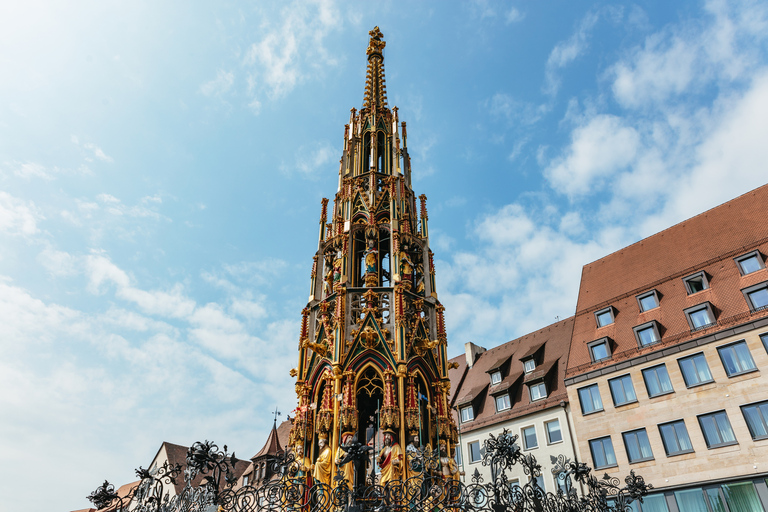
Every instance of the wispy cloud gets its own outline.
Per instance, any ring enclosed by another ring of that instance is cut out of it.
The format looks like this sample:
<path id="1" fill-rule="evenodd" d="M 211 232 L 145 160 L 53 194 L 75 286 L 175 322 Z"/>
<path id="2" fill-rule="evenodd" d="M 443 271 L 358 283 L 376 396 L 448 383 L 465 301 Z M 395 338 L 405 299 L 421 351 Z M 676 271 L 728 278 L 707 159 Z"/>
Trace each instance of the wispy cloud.
<path id="1" fill-rule="evenodd" d="M 338 165 L 334 165 L 334 161 L 337 162 L 340 155 L 340 150 L 336 150 L 331 144 L 325 141 L 300 146 L 297 150 L 295 156 L 295 160 L 291 164 L 283 163 L 281 166 L 281 171 L 288 175 L 297 173 L 305 177 L 316 177 L 319 171 L 328 171 L 329 167 L 337 169 Z"/>
<path id="2" fill-rule="evenodd" d="M 79 137 L 75 135 L 71 135 L 70 139 L 72 143 L 81 148 L 86 162 L 92 162 L 95 160 L 111 163 L 115 160 L 104 152 L 102 149 L 94 143 L 90 142 L 81 143 Z"/>
<path id="3" fill-rule="evenodd" d="M 325 39 L 331 32 L 341 29 L 344 20 L 333 0 L 314 0 L 307 2 L 294 1 L 284 7 L 280 13 L 279 20 L 263 27 L 265 33 L 257 41 L 250 44 L 243 59 L 243 64 L 247 72 L 252 108 L 258 111 L 265 96 L 271 99 L 281 98 L 290 92 L 301 82 L 313 74 L 320 73 L 323 67 L 336 65 L 336 59 L 325 46 Z"/>
<path id="4" fill-rule="evenodd" d="M 44 219 L 42 212 L 37 208 L 33 202 L 17 198 L 12 196 L 6 192 L 0 190 L 0 231 L 8 234 L 15 235 L 29 236 L 34 235 L 39 232 L 38 222 Z"/>
<path id="5" fill-rule="evenodd" d="M 575 31 L 570 38 L 556 45 L 551 52 L 545 66 L 545 75 L 544 92 L 549 95 L 556 95 L 560 87 L 560 78 L 558 72 L 583 54 L 588 48 L 591 31 L 599 19 L 600 14 L 596 11 L 592 11 L 585 15 L 579 23 Z"/>

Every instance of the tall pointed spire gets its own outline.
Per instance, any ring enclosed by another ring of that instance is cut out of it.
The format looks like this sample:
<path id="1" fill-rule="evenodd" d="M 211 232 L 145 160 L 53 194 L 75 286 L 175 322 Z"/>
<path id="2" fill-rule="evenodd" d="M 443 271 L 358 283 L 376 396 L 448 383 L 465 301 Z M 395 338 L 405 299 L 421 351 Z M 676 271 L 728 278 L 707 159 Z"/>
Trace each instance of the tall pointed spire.
<path id="1" fill-rule="evenodd" d="M 369 45 L 367 49 L 368 62 L 364 101 L 363 108 L 387 107 L 386 85 L 384 73 L 383 54 L 382 52 L 387 43 L 381 39 L 384 37 L 377 25 L 374 29 L 369 32 L 370 38 Z"/>

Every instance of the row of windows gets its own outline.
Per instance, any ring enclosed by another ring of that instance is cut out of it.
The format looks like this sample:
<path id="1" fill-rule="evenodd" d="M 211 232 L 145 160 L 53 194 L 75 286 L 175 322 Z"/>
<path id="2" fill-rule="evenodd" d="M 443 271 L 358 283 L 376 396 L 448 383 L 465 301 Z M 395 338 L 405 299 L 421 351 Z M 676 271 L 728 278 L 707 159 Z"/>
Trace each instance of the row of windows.
<path id="1" fill-rule="evenodd" d="M 755 484 L 761 484 L 768 483 L 765 479 L 761 480 L 745 481 L 710 485 L 703 487 L 672 491 L 667 491 L 668 498 L 664 493 L 650 494 L 644 497 L 641 504 L 637 499 L 631 503 L 628 510 L 632 512 L 670 512 L 668 500 L 674 503 L 681 512 L 697 511 L 734 512 L 764 512 L 765 508 L 762 504 Z M 615 499 L 608 498 L 608 503 L 615 511 Z"/>
<path id="2" fill-rule="evenodd" d="M 727 415 L 726 411 L 717 411 L 697 416 L 698 422 L 708 448 L 712 449 L 738 443 Z M 658 425 L 662 442 L 667 456 L 672 456 L 694 452 L 684 419 Z M 636 463 L 654 459 L 649 439 L 645 428 L 622 433 L 622 437 L 629 462 Z M 768 401 L 740 406 L 753 440 L 768 439 Z M 610 435 L 588 441 L 595 469 L 617 466 L 617 462 Z"/>
<path id="3" fill-rule="evenodd" d="M 541 381 L 536 383 L 527 384 L 531 402 L 543 399 L 547 397 L 547 390 L 545 382 Z M 494 398 L 496 410 L 497 413 L 511 408 L 511 398 L 508 392 L 496 395 Z M 462 423 L 468 422 L 474 420 L 474 414 L 473 405 L 460 408 L 460 415 Z"/>
<path id="4" fill-rule="evenodd" d="M 742 340 L 716 348 L 728 378 L 758 370 L 745 341 Z M 677 359 L 685 383 L 688 388 L 712 382 L 713 378 L 703 352 Z M 666 365 L 662 364 L 647 368 L 641 371 L 648 394 L 650 398 L 674 392 Z M 609 380 L 608 382 L 613 402 L 615 406 L 636 402 L 637 398 L 630 375 L 626 374 Z M 583 415 L 604 410 L 597 383 L 578 389 L 578 394 Z M 759 336 L 768 352 L 768 332 Z"/>
<path id="5" fill-rule="evenodd" d="M 563 439 L 559 420 L 555 419 L 544 423 L 544 428 L 548 445 L 561 442 Z M 535 425 L 522 428 L 520 437 L 524 450 L 536 449 L 539 445 L 537 433 Z M 483 453 L 479 441 L 474 441 L 467 444 L 470 463 L 481 462 Z M 461 457 L 460 450 L 457 450 L 457 463 L 461 464 Z"/>
<path id="6" fill-rule="evenodd" d="M 684 310 L 687 319 L 692 331 L 700 330 L 715 323 L 715 316 L 711 305 L 707 302 Z M 756 311 L 768 307 L 768 282 L 764 282 L 741 290 L 751 310 Z M 757 250 L 734 259 L 742 275 L 746 275 L 765 268 L 765 263 L 761 254 Z M 658 326 L 653 321 L 634 328 L 638 343 L 641 347 L 660 341 Z M 682 279 L 688 295 L 694 294 L 709 288 L 709 282 L 707 274 L 702 271 Z M 644 312 L 660 307 L 660 294 L 654 289 L 635 296 L 640 312 Z M 601 328 L 614 323 L 616 311 L 612 305 L 594 313 L 597 327 Z M 601 359 L 592 357 L 596 361 Z"/>

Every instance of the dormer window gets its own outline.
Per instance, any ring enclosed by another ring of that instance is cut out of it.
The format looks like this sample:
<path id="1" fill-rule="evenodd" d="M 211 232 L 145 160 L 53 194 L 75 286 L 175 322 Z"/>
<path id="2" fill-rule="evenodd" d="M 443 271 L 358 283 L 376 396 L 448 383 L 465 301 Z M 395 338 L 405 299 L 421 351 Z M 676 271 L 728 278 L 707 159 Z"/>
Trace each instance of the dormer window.
<path id="1" fill-rule="evenodd" d="M 709 288 L 709 286 L 706 274 L 703 272 L 699 272 L 683 279 L 688 295 L 690 295 L 704 290 Z"/>
<path id="2" fill-rule="evenodd" d="M 474 419 L 474 415 L 472 406 L 468 406 L 461 409 L 461 422 L 463 423 L 471 421 Z"/>
<path id="3" fill-rule="evenodd" d="M 538 383 L 529 385 L 530 395 L 531 401 L 534 401 L 546 398 L 547 394 L 546 386 L 544 382 L 540 382 Z"/>
<path id="4" fill-rule="evenodd" d="M 536 367 L 536 363 L 534 358 L 529 358 L 531 359 L 528 359 L 523 362 L 524 366 L 524 371 L 527 375 L 527 373 L 531 373 Z"/>
<path id="5" fill-rule="evenodd" d="M 502 379 L 501 373 L 500 371 L 496 371 L 491 374 L 491 385 L 495 385 L 500 383 Z"/>
<path id="6" fill-rule="evenodd" d="M 598 328 L 614 323 L 614 311 L 612 307 L 609 307 L 595 312 L 595 316 Z"/>
<path id="7" fill-rule="evenodd" d="M 244 475 L 246 476 L 243 476 L 243 486 L 247 486 L 248 484 L 248 475 Z"/>
<path id="8" fill-rule="evenodd" d="M 636 298 L 641 312 L 645 312 L 658 307 L 659 305 L 659 299 L 658 294 L 655 289 L 637 296 Z"/>
<path id="9" fill-rule="evenodd" d="M 739 268 L 741 275 L 746 275 L 765 268 L 761 255 L 757 250 L 752 252 L 735 258 Z"/>

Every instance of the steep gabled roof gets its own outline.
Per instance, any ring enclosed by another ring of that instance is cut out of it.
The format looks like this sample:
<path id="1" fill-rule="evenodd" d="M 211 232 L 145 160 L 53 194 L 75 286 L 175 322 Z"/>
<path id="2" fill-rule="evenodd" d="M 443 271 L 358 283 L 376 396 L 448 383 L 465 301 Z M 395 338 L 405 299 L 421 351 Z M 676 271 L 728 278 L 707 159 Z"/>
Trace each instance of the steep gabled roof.
<path id="1" fill-rule="evenodd" d="M 255 459 L 266 456 L 276 456 L 278 453 L 283 451 L 279 438 L 278 431 L 275 420 L 271 431 L 263 448 L 255 455 L 250 459 Z"/>

